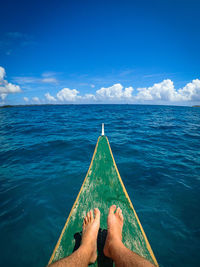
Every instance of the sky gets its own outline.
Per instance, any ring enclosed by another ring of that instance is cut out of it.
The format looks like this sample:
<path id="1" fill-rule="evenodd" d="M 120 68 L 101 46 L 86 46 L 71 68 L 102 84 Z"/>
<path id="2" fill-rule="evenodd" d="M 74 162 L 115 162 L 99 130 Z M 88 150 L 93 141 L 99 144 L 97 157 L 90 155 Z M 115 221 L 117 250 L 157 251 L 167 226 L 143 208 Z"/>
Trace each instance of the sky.
<path id="1" fill-rule="evenodd" d="M 1 1 L 0 19 L 0 105 L 29 104 L 100 104 L 104 103 L 182 105 L 191 105 L 200 104 L 200 0 L 133 0 L 129 1 L 125 0 L 100 0 L 83 1 L 71 0 L 60 1 L 45 0 L 41 1 L 35 0 L 24 1 L 18 0 Z"/>

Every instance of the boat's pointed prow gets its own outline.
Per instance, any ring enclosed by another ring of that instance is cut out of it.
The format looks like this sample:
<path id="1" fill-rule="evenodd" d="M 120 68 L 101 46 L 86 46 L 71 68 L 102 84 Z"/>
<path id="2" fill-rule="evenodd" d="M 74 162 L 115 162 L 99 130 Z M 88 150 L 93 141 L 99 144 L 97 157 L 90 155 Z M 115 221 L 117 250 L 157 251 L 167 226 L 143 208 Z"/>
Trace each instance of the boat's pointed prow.
<path id="1" fill-rule="evenodd" d="M 107 219 L 109 207 L 114 204 L 122 209 L 124 218 L 123 235 L 123 241 L 126 247 L 147 259 L 156 266 L 158 266 L 157 262 L 146 236 L 126 190 L 121 178 L 114 159 L 108 139 L 104 134 L 104 124 L 102 124 L 102 135 L 98 139 L 91 163 L 88 171 L 82 186 L 73 206 L 54 251 L 49 262 L 50 263 L 54 262 L 62 258 L 70 255 L 80 244 L 81 234 L 83 219 L 86 213 L 91 209 L 98 208 L 101 212 L 101 231 L 99 231 L 98 242 L 98 259 L 92 266 L 100 266 L 106 267 L 114 265 L 103 254 L 103 249 L 105 238 L 105 234 L 107 227 Z"/>

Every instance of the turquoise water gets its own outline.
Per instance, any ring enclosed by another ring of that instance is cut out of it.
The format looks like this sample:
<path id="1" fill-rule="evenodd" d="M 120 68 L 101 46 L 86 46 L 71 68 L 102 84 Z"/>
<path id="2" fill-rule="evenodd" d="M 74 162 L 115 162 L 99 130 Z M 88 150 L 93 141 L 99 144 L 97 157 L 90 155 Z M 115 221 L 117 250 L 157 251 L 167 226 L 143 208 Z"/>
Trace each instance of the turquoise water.
<path id="1" fill-rule="evenodd" d="M 160 266 L 199 266 L 200 258 L 200 132 L 200 109 L 189 107 L 116 105 L 67 105 L 65 106 L 41 106 L 0 109 L 0 236 L 1 266 L 45 266 L 48 261 L 83 181 L 91 160 L 97 139 L 101 132 L 101 123 L 105 122 L 105 133 L 108 137 L 120 173 Z"/>

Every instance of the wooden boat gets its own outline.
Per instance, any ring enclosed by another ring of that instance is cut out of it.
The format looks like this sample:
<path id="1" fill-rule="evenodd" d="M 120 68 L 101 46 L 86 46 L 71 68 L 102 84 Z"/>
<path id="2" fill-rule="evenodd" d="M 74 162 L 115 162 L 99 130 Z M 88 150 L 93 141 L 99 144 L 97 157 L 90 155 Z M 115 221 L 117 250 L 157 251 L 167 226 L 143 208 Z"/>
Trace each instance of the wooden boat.
<path id="1" fill-rule="evenodd" d="M 115 162 L 108 139 L 104 134 L 104 128 L 102 125 L 102 135 L 98 139 L 90 166 L 79 193 L 72 208 L 49 262 L 49 264 L 69 255 L 80 246 L 82 225 L 83 219 L 87 211 L 96 207 L 100 208 L 101 214 L 101 223 L 97 242 L 98 256 L 97 260 L 92 266 L 113 266 L 113 262 L 103 255 L 103 248 L 106 236 L 107 220 L 108 210 L 111 205 L 114 204 L 118 206 L 122 209 L 124 218 L 123 235 L 123 241 L 126 247 L 152 262 L 156 267 L 158 264 L 146 236 L 136 213 L 123 183 Z"/>

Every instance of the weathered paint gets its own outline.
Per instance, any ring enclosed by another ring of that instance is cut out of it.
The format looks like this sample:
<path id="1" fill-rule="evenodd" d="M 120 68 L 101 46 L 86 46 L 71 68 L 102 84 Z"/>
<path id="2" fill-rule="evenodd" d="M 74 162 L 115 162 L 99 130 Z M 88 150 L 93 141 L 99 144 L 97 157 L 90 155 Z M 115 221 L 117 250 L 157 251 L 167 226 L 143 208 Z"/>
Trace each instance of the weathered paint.
<path id="1" fill-rule="evenodd" d="M 108 208 L 113 204 L 118 206 L 122 209 L 124 218 L 123 237 L 123 242 L 128 248 L 149 260 L 157 266 L 158 265 L 149 243 L 136 213 L 131 202 L 120 176 L 116 165 L 114 159 L 108 140 L 106 136 L 102 136 L 98 139 L 90 166 L 80 191 L 74 204 L 52 255 L 49 262 L 49 264 L 69 255 L 76 249 L 81 239 L 81 232 L 83 219 L 87 211 L 96 207 L 100 208 L 101 214 L 101 219 L 99 235 L 98 236 L 98 259 L 92 266 L 111 266 L 114 264 L 108 258 L 104 257 L 102 251 L 106 236 Z"/>

